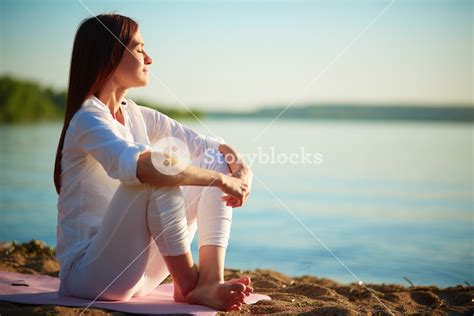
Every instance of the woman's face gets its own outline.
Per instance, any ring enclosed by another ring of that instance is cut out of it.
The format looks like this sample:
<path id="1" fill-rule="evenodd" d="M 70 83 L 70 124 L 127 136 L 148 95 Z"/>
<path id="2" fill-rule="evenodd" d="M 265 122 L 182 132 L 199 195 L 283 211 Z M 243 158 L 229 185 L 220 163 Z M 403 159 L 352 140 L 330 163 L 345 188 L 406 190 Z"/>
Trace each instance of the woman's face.
<path id="1" fill-rule="evenodd" d="M 134 35 L 129 43 L 117 68 L 114 73 L 113 78 L 116 83 L 121 86 L 127 88 L 144 86 L 147 85 L 149 80 L 148 75 L 149 72 L 148 67 L 152 62 L 151 57 L 144 51 L 144 41 L 139 29 Z"/>

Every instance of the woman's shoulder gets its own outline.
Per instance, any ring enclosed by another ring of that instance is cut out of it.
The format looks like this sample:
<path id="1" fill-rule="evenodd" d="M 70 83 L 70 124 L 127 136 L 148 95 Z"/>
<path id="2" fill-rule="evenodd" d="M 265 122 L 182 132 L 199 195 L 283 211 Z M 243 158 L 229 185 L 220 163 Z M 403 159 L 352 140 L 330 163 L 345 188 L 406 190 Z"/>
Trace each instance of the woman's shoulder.
<path id="1" fill-rule="evenodd" d="M 150 112 L 147 110 L 154 110 L 150 108 L 136 103 L 136 102 L 131 99 L 127 98 L 127 107 L 135 107 L 139 109 L 143 112 Z"/>
<path id="2" fill-rule="evenodd" d="M 89 100 L 86 100 L 72 118 L 69 125 L 76 133 L 76 130 L 86 130 L 100 126 L 104 126 L 113 125 L 111 120 L 111 116 L 107 109 L 103 109 Z"/>
<path id="3" fill-rule="evenodd" d="M 81 106 L 75 114 L 73 118 L 74 119 L 82 118 L 84 119 L 92 117 L 107 117 L 110 113 L 110 111 L 103 106 L 97 102 L 92 98 L 86 98 L 88 99 L 84 100 Z"/>

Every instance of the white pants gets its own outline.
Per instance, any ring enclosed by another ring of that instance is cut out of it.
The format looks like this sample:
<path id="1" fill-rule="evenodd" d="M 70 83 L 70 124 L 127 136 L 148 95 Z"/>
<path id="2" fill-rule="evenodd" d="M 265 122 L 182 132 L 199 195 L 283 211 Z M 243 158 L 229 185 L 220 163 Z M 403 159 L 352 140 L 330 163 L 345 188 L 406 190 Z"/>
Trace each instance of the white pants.
<path id="1" fill-rule="evenodd" d="M 227 247 L 230 234 L 232 215 L 232 208 L 225 205 L 221 198 L 224 194 L 216 187 L 186 186 L 165 189 L 150 185 L 128 185 L 121 183 L 111 201 L 97 234 L 83 256 L 73 263 L 69 272 L 65 279 L 67 289 L 72 296 L 90 299 L 111 300 L 128 300 L 134 296 L 143 296 L 149 293 L 169 275 L 162 255 L 178 255 L 189 251 L 191 242 L 197 230 L 198 234 L 198 246 L 211 245 Z M 192 161 L 194 166 L 230 174 L 228 166 L 218 152 L 211 152 L 215 159 L 209 159 L 209 153 Z"/>

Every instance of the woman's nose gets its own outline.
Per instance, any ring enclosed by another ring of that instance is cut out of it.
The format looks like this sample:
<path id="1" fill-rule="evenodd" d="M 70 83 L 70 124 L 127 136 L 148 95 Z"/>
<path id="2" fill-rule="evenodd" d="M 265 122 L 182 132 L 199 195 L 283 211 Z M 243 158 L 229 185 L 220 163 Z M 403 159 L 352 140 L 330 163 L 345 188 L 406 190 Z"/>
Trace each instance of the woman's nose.
<path id="1" fill-rule="evenodd" d="M 146 53 L 144 63 L 147 65 L 152 64 L 152 58 L 147 54 Z"/>

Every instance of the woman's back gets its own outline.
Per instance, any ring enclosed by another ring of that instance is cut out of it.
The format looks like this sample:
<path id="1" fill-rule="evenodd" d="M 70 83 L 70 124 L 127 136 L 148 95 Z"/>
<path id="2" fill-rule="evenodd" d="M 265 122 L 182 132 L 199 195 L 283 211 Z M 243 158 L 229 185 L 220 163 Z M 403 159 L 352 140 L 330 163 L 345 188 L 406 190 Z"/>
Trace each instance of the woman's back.
<path id="1" fill-rule="evenodd" d="M 143 135 L 144 127 L 143 119 L 137 116 L 135 111 L 127 111 L 127 106 L 137 106 L 129 101 L 124 106 L 124 112 L 125 126 L 113 119 L 108 109 L 96 97 L 91 97 L 85 100 L 81 108 L 72 119 L 66 133 L 61 162 L 61 190 L 58 200 L 58 217 L 56 257 L 62 268 L 60 273 L 66 273 L 68 267 L 87 246 L 96 233 L 113 195 L 121 181 L 131 183 L 137 183 L 138 179 L 133 174 L 136 167 L 127 154 L 134 150 L 138 154 L 146 150 L 149 143 L 148 137 Z"/>

